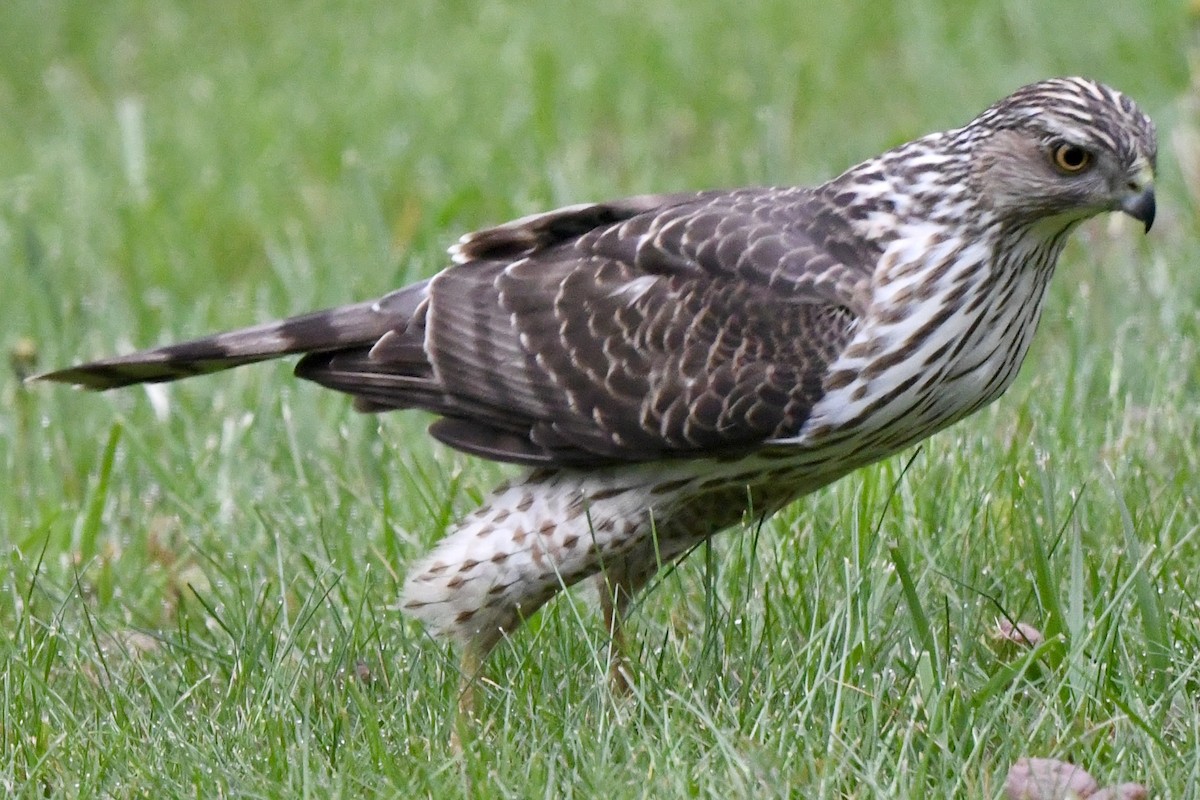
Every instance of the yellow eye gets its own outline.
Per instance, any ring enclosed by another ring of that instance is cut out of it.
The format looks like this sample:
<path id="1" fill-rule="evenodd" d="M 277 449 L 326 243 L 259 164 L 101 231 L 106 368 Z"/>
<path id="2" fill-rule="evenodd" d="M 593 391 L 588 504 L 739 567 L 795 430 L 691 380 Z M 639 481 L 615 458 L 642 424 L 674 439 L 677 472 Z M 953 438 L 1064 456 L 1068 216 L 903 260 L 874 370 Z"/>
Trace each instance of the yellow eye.
<path id="1" fill-rule="evenodd" d="M 1073 144 L 1060 144 L 1053 150 L 1053 162 L 1058 169 L 1065 173 L 1078 173 L 1084 170 L 1091 164 L 1092 156 L 1088 150 Z"/>

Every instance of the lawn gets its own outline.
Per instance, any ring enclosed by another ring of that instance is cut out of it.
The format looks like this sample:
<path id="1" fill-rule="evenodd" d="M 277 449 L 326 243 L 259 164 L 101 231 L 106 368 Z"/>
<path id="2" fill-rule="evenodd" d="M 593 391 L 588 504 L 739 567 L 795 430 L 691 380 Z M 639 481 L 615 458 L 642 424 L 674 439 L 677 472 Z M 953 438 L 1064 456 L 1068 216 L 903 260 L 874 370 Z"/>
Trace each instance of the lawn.
<path id="1" fill-rule="evenodd" d="M 1104 784 L 1138 780 L 1160 798 L 1200 797 L 1200 230 L 1200 93 L 1188 71 L 1193 21 L 1178 4 L 927 0 L 905 3 L 553 2 L 240 3 L 14 1 L 0 23 L 0 341 L 11 364 L 0 377 L 0 661 L 0 791 L 26 797 L 610 797 L 999 798 L 1009 765 L 1027 754 L 1079 762 Z M 910 137 L 959 124 L 1023 82 L 1074 72 L 1110 82 L 1134 96 L 1160 123 L 1159 220 L 1147 238 L 1131 220 L 1097 219 L 1080 230 L 1061 261 L 1037 340 L 1017 383 L 998 404 L 922 445 L 796 504 L 766 523 L 729 532 L 661 579 L 635 614 L 637 693 L 616 701 L 605 687 L 605 633 L 588 595 L 578 591 L 550 605 L 498 651 L 488 668 L 479 729 L 457 756 L 449 747 L 457 680 L 455 653 L 397 611 L 404 570 L 508 470 L 430 444 L 421 414 L 355 415 L 346 399 L 293 380 L 286 364 L 263 365 L 159 389 L 96 395 L 19 379 L 37 369 L 378 295 L 445 266 L 444 250 L 463 232 L 557 205 L 645 192 L 747 184 L 815 183 Z M 999 619 L 1032 623 L 1047 639 L 1034 649 L 996 640 Z"/>

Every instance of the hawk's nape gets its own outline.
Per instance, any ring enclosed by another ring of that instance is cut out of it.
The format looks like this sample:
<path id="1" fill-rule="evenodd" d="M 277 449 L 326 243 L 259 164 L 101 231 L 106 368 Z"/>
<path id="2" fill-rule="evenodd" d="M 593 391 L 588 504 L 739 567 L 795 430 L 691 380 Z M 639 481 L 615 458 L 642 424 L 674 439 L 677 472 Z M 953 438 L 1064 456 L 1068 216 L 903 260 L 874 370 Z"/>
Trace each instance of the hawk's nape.
<path id="1" fill-rule="evenodd" d="M 858 468 L 921 440 L 995 400 L 1015 378 L 1039 320 L 1048 282 L 1067 236 L 1078 223 L 1101 212 L 1123 211 L 1149 227 L 1155 215 L 1156 130 L 1131 99 L 1107 86 L 1078 77 L 1033 83 L 1000 100 L 966 125 L 900 145 L 814 188 L 758 188 L 653 196 L 564 208 L 472 234 L 453 249 L 454 266 L 381 299 L 41 375 L 97 389 L 186 377 L 279 356 L 302 354 L 296 374 L 353 396 L 362 411 L 422 408 L 439 415 L 430 432 L 452 447 L 489 458 L 539 467 L 495 491 L 409 571 L 403 607 L 437 631 L 463 640 L 467 682 L 491 647 L 560 589 L 594 576 L 615 641 L 629 600 L 661 568 L 748 513 L 762 516 Z M 617 648 L 613 682 L 623 684 L 628 675 Z"/>

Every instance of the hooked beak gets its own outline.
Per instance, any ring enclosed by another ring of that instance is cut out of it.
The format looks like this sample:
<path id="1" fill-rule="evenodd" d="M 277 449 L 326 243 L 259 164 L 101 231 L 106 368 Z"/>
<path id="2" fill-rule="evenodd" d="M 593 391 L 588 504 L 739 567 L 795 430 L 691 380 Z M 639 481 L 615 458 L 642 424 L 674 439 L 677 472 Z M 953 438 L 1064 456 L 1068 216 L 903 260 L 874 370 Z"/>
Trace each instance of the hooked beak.
<path id="1" fill-rule="evenodd" d="M 1152 186 L 1139 192 L 1127 195 L 1119 204 L 1119 210 L 1144 223 L 1145 232 L 1149 232 L 1155 219 L 1156 207 L 1156 202 L 1154 190 Z"/>

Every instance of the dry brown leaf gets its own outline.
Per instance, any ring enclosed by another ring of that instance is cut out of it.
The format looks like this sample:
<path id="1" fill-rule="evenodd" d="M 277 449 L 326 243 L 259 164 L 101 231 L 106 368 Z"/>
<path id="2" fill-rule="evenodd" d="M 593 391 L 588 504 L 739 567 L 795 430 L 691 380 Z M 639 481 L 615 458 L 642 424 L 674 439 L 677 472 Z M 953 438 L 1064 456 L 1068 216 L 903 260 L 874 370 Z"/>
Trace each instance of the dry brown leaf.
<path id="1" fill-rule="evenodd" d="M 1105 788 L 1088 797 L 1087 800 L 1146 800 L 1149 791 L 1143 785 L 1135 783 L 1124 783 L 1117 786 Z"/>
<path id="2" fill-rule="evenodd" d="M 1041 631 L 1030 624 L 1022 622 L 1014 623 L 1005 617 L 998 621 L 996 630 L 993 634 L 993 639 L 1000 642 L 1010 643 L 1024 647 L 1034 648 L 1044 642 L 1045 638 Z"/>
<path id="3" fill-rule="evenodd" d="M 1043 758 L 1021 758 L 1010 768 L 1005 785 L 1005 792 L 1008 800 L 1080 800 L 1094 796 L 1100 787 L 1096 781 L 1082 768 L 1060 760 Z"/>

